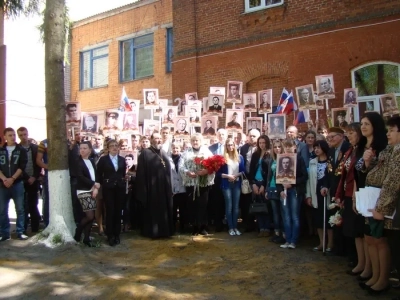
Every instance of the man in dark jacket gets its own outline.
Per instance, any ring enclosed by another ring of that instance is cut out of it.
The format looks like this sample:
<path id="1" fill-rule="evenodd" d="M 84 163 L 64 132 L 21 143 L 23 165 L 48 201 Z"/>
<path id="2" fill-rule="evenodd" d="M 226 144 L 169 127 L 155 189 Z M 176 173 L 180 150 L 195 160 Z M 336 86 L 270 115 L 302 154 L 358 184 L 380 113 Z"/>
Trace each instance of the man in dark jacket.
<path id="1" fill-rule="evenodd" d="M 29 142 L 29 136 L 27 128 L 21 126 L 17 131 L 18 136 L 20 140 L 20 145 L 26 150 L 27 154 L 27 164 L 25 170 L 23 174 L 24 180 L 24 186 L 25 194 L 24 192 L 25 214 L 25 225 L 24 227 L 26 232 L 28 225 L 28 217 L 30 214 L 31 222 L 31 228 L 32 232 L 38 232 L 39 228 L 40 218 L 40 214 L 38 208 L 38 198 L 39 182 L 39 178 L 41 174 L 41 168 L 36 164 L 36 160 L 38 151 L 38 146 Z"/>
<path id="2" fill-rule="evenodd" d="M 24 197 L 23 174 L 25 170 L 27 162 L 27 154 L 24 148 L 16 143 L 16 134 L 14 129 L 10 128 L 6 128 L 4 131 L 4 135 L 6 142 L 0 149 L 0 231 L 1 235 L 0 242 L 5 241 L 10 239 L 10 224 L 8 214 L 8 208 L 11 197 L 14 201 L 17 216 L 16 229 L 18 239 L 25 240 L 28 238 L 24 233 L 25 230 L 24 225 L 25 218 L 24 207 Z"/>

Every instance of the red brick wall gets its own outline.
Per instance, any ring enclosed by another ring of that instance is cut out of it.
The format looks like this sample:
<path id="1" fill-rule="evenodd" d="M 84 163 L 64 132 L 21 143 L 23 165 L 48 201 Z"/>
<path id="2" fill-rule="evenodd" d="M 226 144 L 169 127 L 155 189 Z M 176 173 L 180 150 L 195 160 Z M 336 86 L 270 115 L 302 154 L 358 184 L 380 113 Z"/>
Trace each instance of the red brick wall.
<path id="1" fill-rule="evenodd" d="M 144 1 L 138 2 L 138 8 L 134 3 L 131 9 L 105 18 L 99 18 L 103 15 L 107 15 L 107 12 L 92 18 L 97 20 L 89 21 L 83 24 L 85 20 L 76 23 L 72 31 L 71 52 L 71 101 L 81 101 L 82 111 L 92 111 L 110 108 L 117 108 L 119 105 L 123 85 L 129 98 L 142 100 L 142 88 L 158 88 L 159 92 L 160 98 L 172 99 L 172 77 L 171 73 L 166 73 L 166 29 L 164 28 L 166 24 L 172 24 L 172 0 L 160 0 L 147 5 L 139 6 L 149 1 Z M 154 76 L 142 79 L 120 83 L 119 78 L 119 42 L 116 38 L 153 28 L 154 28 Z M 85 47 L 108 41 L 110 39 L 109 48 L 108 87 L 103 87 L 80 91 L 79 88 L 79 53 Z"/>
<path id="2" fill-rule="evenodd" d="M 172 84 L 174 97 L 182 96 L 185 92 L 197 90 L 200 97 L 206 96 L 210 86 L 226 86 L 228 80 L 244 81 L 244 92 L 254 92 L 267 88 L 273 88 L 274 105 L 276 105 L 283 87 L 289 90 L 301 85 L 315 84 L 315 75 L 333 74 L 336 88 L 336 100 L 330 100 L 330 107 L 340 107 L 343 102 L 343 89 L 351 86 L 351 69 L 369 62 L 382 60 L 400 63 L 400 37 L 398 33 L 400 28 L 400 21 L 378 25 L 349 29 L 347 28 L 400 19 L 400 1 L 370 0 L 367 5 L 361 0 L 345 1 L 285 0 L 285 5 L 252 13 L 244 14 L 244 1 L 219 1 L 197 0 L 195 5 L 193 0 L 182 1 L 173 0 L 175 37 L 175 47 Z M 319 111 L 320 119 L 327 114 L 323 111 Z"/>

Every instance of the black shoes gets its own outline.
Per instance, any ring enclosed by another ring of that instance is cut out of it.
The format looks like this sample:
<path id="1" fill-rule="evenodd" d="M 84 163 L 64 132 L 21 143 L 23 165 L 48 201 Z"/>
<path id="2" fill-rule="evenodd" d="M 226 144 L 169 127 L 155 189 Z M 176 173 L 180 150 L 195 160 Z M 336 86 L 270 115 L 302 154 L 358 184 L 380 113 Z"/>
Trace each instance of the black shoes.
<path id="1" fill-rule="evenodd" d="M 370 295 L 377 296 L 385 293 L 389 291 L 391 286 L 390 287 L 390 283 L 388 286 L 381 290 L 375 290 L 370 287 L 368 288 L 368 292 Z"/>
<path id="2" fill-rule="evenodd" d="M 357 278 L 358 281 L 367 281 L 372 278 L 372 275 L 367 277 L 362 277 L 360 274 Z"/>
<path id="3" fill-rule="evenodd" d="M 371 287 L 368 285 L 364 282 L 359 282 L 359 286 L 364 290 L 367 290 Z"/>
<path id="4" fill-rule="evenodd" d="M 83 244 L 84 244 L 89 247 L 96 247 L 96 245 L 91 243 L 90 240 L 88 241 L 83 240 Z"/>
<path id="5" fill-rule="evenodd" d="M 346 274 L 353 276 L 359 276 L 362 272 L 363 271 L 355 272 L 351 271 L 353 270 L 350 270 L 346 271 Z"/>
<path id="6" fill-rule="evenodd" d="M 119 245 L 120 243 L 120 238 L 119 237 L 115 237 L 114 241 L 115 245 Z"/>

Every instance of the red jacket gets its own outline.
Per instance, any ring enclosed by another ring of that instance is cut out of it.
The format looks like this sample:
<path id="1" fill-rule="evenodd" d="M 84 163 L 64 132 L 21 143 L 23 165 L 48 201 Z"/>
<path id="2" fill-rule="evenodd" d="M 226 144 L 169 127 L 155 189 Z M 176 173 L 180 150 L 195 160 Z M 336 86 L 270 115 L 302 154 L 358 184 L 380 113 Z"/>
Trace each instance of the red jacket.
<path id="1" fill-rule="evenodd" d="M 355 165 L 357 161 L 357 159 L 356 155 L 352 155 L 354 150 L 355 151 L 356 151 L 353 147 L 349 147 L 351 148 L 346 152 L 342 161 L 341 172 L 342 173 L 341 178 L 336 191 L 335 197 L 336 199 L 340 199 L 342 202 L 344 197 L 352 197 L 353 195 L 355 180 Z M 345 167 L 345 163 L 350 156 L 352 156 L 352 157 L 348 171 L 347 171 Z"/>

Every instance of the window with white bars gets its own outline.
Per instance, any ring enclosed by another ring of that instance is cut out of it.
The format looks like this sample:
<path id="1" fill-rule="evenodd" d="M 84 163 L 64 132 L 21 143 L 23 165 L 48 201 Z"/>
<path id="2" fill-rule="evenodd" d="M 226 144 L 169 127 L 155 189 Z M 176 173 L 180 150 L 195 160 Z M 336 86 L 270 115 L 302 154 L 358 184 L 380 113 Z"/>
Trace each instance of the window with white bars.
<path id="1" fill-rule="evenodd" d="M 82 52 L 80 54 L 80 89 L 83 90 L 97 87 L 106 86 L 108 83 L 108 46 L 104 46 L 106 47 L 101 47 Z"/>
<path id="2" fill-rule="evenodd" d="M 284 1 L 282 0 L 245 0 L 245 12 L 251 12 L 264 9 L 273 7 L 278 6 L 284 3 Z"/>

